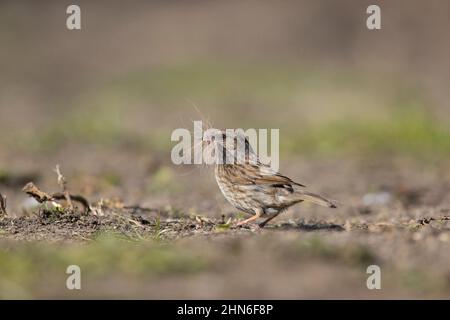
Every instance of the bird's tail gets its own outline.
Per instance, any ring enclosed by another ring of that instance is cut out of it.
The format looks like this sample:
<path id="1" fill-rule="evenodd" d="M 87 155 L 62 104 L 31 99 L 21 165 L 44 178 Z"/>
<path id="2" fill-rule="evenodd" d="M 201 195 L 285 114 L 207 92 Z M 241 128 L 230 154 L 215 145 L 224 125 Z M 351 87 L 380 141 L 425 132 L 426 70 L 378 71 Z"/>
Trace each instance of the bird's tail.
<path id="1" fill-rule="evenodd" d="M 299 197 L 299 199 L 307 202 L 311 202 L 315 204 L 331 208 L 337 208 L 337 206 L 331 201 L 319 195 L 305 191 L 300 191 L 299 193 L 298 191 Z"/>

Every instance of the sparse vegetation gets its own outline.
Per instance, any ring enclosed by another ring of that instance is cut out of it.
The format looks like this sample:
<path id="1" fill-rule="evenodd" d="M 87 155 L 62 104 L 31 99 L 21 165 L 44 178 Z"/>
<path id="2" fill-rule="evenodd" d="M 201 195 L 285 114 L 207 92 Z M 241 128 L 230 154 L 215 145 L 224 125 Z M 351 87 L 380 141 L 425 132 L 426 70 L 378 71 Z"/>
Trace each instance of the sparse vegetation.
<path id="1" fill-rule="evenodd" d="M 446 298 L 450 296 L 450 124 L 448 81 L 448 16 L 450 1 L 408 1 L 408 10 L 394 1 L 385 1 L 382 8 L 390 13 L 382 30 L 368 34 L 361 17 L 365 10 L 350 10 L 350 4 L 329 6 L 331 1 L 289 1 L 281 6 L 274 1 L 212 1 L 199 5 L 162 1 L 141 1 L 126 7 L 112 3 L 107 10 L 95 0 L 84 4 L 89 14 L 81 33 L 65 31 L 59 2 L 41 1 L 37 11 L 15 1 L 2 1 L 0 13 L 1 59 L 5 64 L 0 73 L 0 298 L 242 298 L 263 299 L 278 298 Z M 192 120 L 209 120 L 217 128 L 280 128 L 280 171 L 339 204 L 333 212 L 303 203 L 283 213 L 262 231 L 254 228 L 235 228 L 233 223 L 248 216 L 233 209 L 220 194 L 210 168 L 195 166 L 176 166 L 170 161 L 171 132 L 176 128 L 192 129 Z M 80 265 L 82 274 L 82 291 L 68 291 L 65 286 L 67 265 Z M 367 290 L 367 265 L 379 264 L 382 274 L 382 290 Z M 36 189 L 29 196 L 20 190 L 31 181 Z M 51 170 L 59 162 L 64 179 Z M 417 12 L 429 12 L 418 19 Z"/>

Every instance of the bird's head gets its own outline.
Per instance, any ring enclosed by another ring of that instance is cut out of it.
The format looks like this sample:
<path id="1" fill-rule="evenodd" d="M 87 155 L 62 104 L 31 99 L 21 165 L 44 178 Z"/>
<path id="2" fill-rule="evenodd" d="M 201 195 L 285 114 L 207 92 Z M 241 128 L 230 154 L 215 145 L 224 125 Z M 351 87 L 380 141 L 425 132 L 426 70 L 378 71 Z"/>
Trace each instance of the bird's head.
<path id="1" fill-rule="evenodd" d="M 214 159 L 215 163 L 222 163 L 233 164 L 247 161 L 251 158 L 257 159 L 256 155 L 251 147 L 248 139 L 242 130 L 232 130 L 212 129 L 205 130 L 203 137 L 203 148 L 204 156 L 209 164 Z"/>

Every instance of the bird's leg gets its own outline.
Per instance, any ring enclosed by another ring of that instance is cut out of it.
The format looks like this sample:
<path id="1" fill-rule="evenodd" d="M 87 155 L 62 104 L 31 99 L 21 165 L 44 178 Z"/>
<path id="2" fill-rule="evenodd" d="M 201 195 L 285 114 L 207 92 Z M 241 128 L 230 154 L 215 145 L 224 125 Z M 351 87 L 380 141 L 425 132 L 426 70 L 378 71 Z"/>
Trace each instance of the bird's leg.
<path id="1" fill-rule="evenodd" d="M 257 219 L 261 217 L 262 213 L 262 211 L 258 210 L 257 210 L 255 215 L 254 215 L 251 217 L 236 224 L 236 226 L 240 226 L 248 223 Z"/>
<path id="2" fill-rule="evenodd" d="M 270 221 L 276 217 L 281 213 L 281 209 L 280 211 L 274 214 L 259 224 L 260 229 L 261 228 L 265 228 L 263 227 Z"/>

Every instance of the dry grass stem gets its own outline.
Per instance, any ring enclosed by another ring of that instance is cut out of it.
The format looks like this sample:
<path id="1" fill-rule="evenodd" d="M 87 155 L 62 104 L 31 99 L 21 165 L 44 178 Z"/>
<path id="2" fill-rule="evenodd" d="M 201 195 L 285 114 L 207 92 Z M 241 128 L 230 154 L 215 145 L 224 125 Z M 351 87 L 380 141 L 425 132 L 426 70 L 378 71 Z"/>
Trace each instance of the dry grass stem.
<path id="1" fill-rule="evenodd" d="M 6 206 L 6 196 L 3 196 L 1 193 L 0 195 L 0 216 L 5 216 L 7 215 Z"/>

